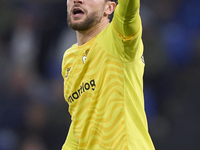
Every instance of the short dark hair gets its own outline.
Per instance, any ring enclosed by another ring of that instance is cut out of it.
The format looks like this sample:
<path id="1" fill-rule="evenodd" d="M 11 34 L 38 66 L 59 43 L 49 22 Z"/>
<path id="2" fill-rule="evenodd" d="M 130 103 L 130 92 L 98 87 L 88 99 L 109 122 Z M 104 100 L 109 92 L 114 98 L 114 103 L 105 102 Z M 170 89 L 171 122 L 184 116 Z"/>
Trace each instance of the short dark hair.
<path id="1" fill-rule="evenodd" d="M 113 1 L 117 4 L 118 2 L 118 0 L 110 0 Z"/>
<path id="2" fill-rule="evenodd" d="M 111 1 L 116 3 L 117 5 L 118 1 L 119 0 L 105 0 L 107 1 Z"/>

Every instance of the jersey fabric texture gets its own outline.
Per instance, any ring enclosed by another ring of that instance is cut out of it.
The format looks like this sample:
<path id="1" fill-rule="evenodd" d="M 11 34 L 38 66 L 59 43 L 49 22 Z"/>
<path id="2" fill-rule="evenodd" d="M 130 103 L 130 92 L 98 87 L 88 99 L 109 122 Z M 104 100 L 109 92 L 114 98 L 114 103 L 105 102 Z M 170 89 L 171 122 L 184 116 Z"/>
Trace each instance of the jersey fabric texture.
<path id="1" fill-rule="evenodd" d="M 62 73 L 64 80 L 64 96 L 69 105 L 69 112 L 71 115 L 72 121 L 67 138 L 63 146 L 62 150 L 153 150 L 154 148 L 148 132 L 148 126 L 144 109 L 143 86 L 143 74 L 144 70 L 143 51 L 143 44 L 141 39 L 142 29 L 139 13 L 133 17 L 127 22 L 120 13 L 120 4 L 127 0 L 122 1 L 119 1 L 119 5 L 117 6 L 113 20 L 102 32 L 88 42 L 83 45 L 79 46 L 75 44 L 65 52 L 62 64 Z M 133 28 L 132 30 L 135 34 L 125 33 L 122 28 L 124 25 L 128 28 Z"/>

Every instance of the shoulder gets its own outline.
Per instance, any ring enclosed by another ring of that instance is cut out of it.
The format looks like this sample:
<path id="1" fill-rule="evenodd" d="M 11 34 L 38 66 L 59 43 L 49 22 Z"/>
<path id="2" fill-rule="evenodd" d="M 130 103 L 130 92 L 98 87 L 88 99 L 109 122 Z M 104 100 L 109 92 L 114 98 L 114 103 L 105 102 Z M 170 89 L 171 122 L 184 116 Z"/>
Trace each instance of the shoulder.
<path id="1" fill-rule="evenodd" d="M 67 53 L 72 51 L 76 49 L 77 45 L 77 43 L 74 44 L 64 52 L 64 58 L 65 56 L 66 54 L 67 56 Z"/>
<path id="2" fill-rule="evenodd" d="M 77 44 L 76 43 L 74 44 L 64 52 L 63 57 L 62 64 L 64 64 L 70 59 L 75 57 L 72 55 L 76 55 L 74 53 L 77 47 Z"/>

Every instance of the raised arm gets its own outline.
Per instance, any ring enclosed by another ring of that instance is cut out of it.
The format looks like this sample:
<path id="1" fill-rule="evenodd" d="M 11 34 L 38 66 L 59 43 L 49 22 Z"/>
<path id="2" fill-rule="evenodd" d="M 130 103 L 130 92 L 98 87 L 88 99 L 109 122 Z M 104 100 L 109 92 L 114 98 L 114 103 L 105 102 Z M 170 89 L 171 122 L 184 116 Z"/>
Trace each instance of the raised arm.
<path id="1" fill-rule="evenodd" d="M 140 4 L 140 0 L 118 0 L 118 4 L 115 11 L 113 20 L 114 26 L 118 33 L 124 38 L 128 38 L 128 39 L 132 37 L 139 31 L 140 27 L 140 17 L 139 12 Z"/>

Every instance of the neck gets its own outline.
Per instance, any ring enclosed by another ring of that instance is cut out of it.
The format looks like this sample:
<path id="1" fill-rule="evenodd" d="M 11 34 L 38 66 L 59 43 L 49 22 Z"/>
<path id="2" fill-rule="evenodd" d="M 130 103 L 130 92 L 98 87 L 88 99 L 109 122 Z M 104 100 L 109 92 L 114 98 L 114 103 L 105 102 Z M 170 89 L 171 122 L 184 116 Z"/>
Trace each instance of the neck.
<path id="1" fill-rule="evenodd" d="M 109 25 L 109 20 L 107 19 L 102 19 L 101 22 L 96 25 L 92 27 L 88 30 L 84 31 L 76 31 L 77 37 L 78 46 L 82 45 L 86 43 L 96 36 L 97 35 L 104 29 Z"/>

